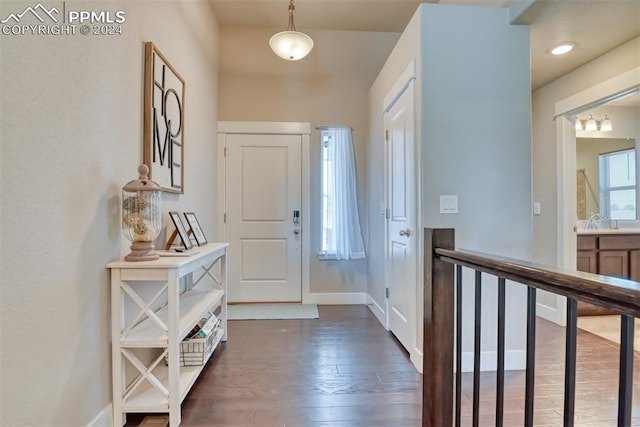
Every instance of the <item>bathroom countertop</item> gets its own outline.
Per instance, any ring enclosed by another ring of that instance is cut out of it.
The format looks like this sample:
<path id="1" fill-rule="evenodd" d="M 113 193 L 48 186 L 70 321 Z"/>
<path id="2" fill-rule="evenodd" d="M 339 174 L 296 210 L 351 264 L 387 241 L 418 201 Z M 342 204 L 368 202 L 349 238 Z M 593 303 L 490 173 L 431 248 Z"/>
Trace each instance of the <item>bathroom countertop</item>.
<path id="1" fill-rule="evenodd" d="M 628 228 L 606 229 L 585 229 L 577 228 L 577 235 L 590 235 L 613 234 L 617 234 L 621 235 L 628 234 L 640 234 L 640 228 Z"/>

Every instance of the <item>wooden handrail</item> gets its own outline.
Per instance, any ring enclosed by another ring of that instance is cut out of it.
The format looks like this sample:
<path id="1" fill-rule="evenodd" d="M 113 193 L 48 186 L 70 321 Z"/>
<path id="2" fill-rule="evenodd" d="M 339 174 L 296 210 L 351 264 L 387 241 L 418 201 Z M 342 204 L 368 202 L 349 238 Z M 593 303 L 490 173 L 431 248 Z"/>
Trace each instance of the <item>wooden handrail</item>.
<path id="1" fill-rule="evenodd" d="M 461 265 L 561 295 L 616 310 L 624 314 L 640 317 L 640 283 L 634 281 L 542 265 L 531 262 L 464 250 L 456 250 L 441 248 L 434 248 L 435 256 L 446 262 Z"/>

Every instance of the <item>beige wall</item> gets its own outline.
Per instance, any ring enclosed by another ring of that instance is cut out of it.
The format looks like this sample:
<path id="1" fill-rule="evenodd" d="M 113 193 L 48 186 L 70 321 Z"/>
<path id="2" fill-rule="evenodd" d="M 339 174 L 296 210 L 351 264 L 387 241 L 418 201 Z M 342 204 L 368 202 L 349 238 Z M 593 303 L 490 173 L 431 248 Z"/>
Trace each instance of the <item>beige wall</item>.
<path id="1" fill-rule="evenodd" d="M 127 12 L 123 36 L 0 36 L 1 219 L 0 230 L 2 249 L 0 299 L 1 336 L 0 373 L 1 379 L 0 426 L 78 426 L 111 424 L 111 367 L 109 274 L 104 265 L 129 247 L 120 230 L 119 198 L 122 186 L 137 175 L 137 166 L 142 160 L 142 90 L 144 41 L 153 41 L 186 80 L 185 195 L 163 195 L 163 210 L 195 210 L 208 239 L 215 242 L 215 123 L 217 115 L 217 24 L 208 1 L 173 2 L 161 1 L 129 2 L 67 2 L 65 6 Z M 1 2 L 0 16 L 18 13 L 33 2 Z"/>
<path id="2" fill-rule="evenodd" d="M 533 120 L 533 199 L 541 203 L 542 215 L 534 217 L 534 260 L 544 264 L 555 265 L 557 261 L 557 225 L 558 221 L 557 200 L 557 166 L 556 125 L 553 119 L 555 112 L 555 103 L 599 83 L 619 75 L 640 65 L 640 36 L 547 85 L 532 93 Z"/>
<path id="3" fill-rule="evenodd" d="M 368 101 L 367 94 L 372 82 L 398 37 L 396 33 L 382 33 L 315 30 L 307 31 L 315 42 L 315 47 L 307 58 L 297 62 L 291 62 L 280 59 L 269 49 L 268 40 L 278 29 L 258 28 L 221 27 L 221 35 L 219 120 L 240 121 L 291 121 L 310 122 L 312 126 L 310 172 L 311 202 L 310 229 L 305 231 L 311 234 L 310 275 L 310 292 L 322 294 L 341 293 L 366 293 L 367 260 L 349 261 L 320 261 L 317 256 L 320 246 L 320 204 L 319 135 L 314 126 L 337 124 L 352 126 L 356 153 L 358 202 L 363 237 L 367 245 L 367 138 L 368 124 L 367 109 Z"/>

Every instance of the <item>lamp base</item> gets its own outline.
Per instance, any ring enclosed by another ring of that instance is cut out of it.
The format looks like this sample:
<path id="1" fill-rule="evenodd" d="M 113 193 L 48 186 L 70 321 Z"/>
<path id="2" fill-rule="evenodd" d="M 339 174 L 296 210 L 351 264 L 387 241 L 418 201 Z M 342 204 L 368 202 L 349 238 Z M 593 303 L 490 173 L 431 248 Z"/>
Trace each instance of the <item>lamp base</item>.
<path id="1" fill-rule="evenodd" d="M 124 257 L 125 261 L 149 261 L 159 259 L 159 254 L 153 251 L 154 247 L 153 242 L 133 242 L 131 246 L 131 253 L 130 253 Z"/>

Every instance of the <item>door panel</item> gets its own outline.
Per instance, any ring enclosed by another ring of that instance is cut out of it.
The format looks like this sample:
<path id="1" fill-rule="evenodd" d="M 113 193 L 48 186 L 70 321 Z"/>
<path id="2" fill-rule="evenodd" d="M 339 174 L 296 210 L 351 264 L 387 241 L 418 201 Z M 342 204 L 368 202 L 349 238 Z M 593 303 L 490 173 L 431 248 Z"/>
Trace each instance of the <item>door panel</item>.
<path id="1" fill-rule="evenodd" d="M 399 242 L 394 242 L 392 245 L 390 260 L 390 276 L 394 278 L 394 283 L 406 283 L 407 277 L 406 262 L 409 256 L 410 249 L 405 245 Z M 406 287 L 395 286 L 390 294 L 391 308 L 393 310 L 394 326 L 403 326 L 408 320 L 408 296 L 406 291 Z M 402 335 L 402 330 L 398 332 Z"/>
<path id="2" fill-rule="evenodd" d="M 598 271 L 597 266 L 597 251 L 578 251 L 577 258 L 577 270 L 590 273 L 597 274 Z"/>
<path id="3" fill-rule="evenodd" d="M 410 83 L 396 99 L 397 99 L 385 114 L 385 122 L 388 133 L 388 194 L 389 206 L 387 262 L 388 266 L 389 308 L 389 328 L 407 350 L 411 351 L 415 343 L 413 337 L 416 320 L 416 261 L 415 174 L 414 159 L 414 106 L 413 83 Z"/>
<path id="4" fill-rule="evenodd" d="M 293 224 L 293 211 L 301 209 L 301 149 L 302 139 L 301 135 L 283 135 L 229 134 L 226 139 L 225 198 L 226 212 L 225 236 L 229 244 L 229 269 L 228 290 L 230 302 L 300 302 L 302 265 L 301 250 L 301 231 L 298 225 Z"/>
<path id="5" fill-rule="evenodd" d="M 634 281 L 640 281 L 640 250 L 633 250 L 629 252 L 629 278 Z"/>
<path id="6" fill-rule="evenodd" d="M 241 275 L 242 280 L 287 280 L 287 243 L 286 239 L 243 239 L 241 248 L 242 256 L 241 264 L 242 268 Z"/>
<path id="7" fill-rule="evenodd" d="M 287 218 L 287 200 L 288 182 L 287 178 L 288 162 L 288 147 L 269 147 L 241 146 L 242 172 L 242 218 L 243 222 L 254 221 L 274 221 L 285 222 Z"/>
<path id="8" fill-rule="evenodd" d="M 598 258 L 599 274 L 622 278 L 629 278 L 629 252 L 625 250 L 620 251 L 600 251 L 598 254 Z"/>

